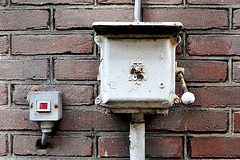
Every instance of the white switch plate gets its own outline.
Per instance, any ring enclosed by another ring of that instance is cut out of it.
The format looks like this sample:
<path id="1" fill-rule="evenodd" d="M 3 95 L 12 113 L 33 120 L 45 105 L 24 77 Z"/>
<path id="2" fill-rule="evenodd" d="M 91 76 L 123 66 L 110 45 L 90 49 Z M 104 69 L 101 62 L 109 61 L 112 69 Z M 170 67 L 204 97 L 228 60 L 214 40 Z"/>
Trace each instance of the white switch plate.
<path id="1" fill-rule="evenodd" d="M 61 92 L 57 91 L 48 91 L 42 92 L 44 91 L 40 91 L 36 92 L 31 92 L 30 95 L 30 100 L 29 104 L 30 112 L 30 120 L 33 121 L 56 121 L 62 118 L 62 109 Z M 47 109 L 40 109 L 40 104 L 42 103 L 47 103 L 48 106 Z"/>

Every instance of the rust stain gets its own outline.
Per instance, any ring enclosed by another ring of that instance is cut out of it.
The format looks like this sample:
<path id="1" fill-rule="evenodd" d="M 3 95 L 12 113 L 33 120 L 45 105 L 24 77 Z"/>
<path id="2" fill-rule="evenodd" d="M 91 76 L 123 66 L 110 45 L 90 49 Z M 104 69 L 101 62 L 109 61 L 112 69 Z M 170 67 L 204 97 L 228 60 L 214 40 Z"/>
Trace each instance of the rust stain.
<path id="1" fill-rule="evenodd" d="M 98 66 L 98 68 L 101 64 L 103 60 L 103 58 L 101 58 L 99 63 Z"/>
<path id="2" fill-rule="evenodd" d="M 185 92 L 183 93 L 188 92 L 188 90 L 184 79 L 183 74 L 184 73 L 180 72 L 176 75 L 180 78 L 180 82 L 183 90 Z"/>
<path id="3" fill-rule="evenodd" d="M 58 104 L 54 104 L 54 108 L 57 109 L 59 108 L 59 105 Z"/>
<path id="4" fill-rule="evenodd" d="M 33 104 L 31 104 L 30 108 L 32 111 L 33 107 Z"/>
<path id="5" fill-rule="evenodd" d="M 138 69 L 133 66 L 130 71 L 131 74 L 136 75 L 137 79 L 141 81 L 144 77 L 143 73 L 144 73 L 143 67 L 142 67 L 139 69 Z"/>
<path id="6" fill-rule="evenodd" d="M 181 99 L 178 97 L 174 97 L 173 102 L 171 103 L 176 104 L 177 104 L 181 103 Z"/>
<path id="7" fill-rule="evenodd" d="M 171 37 L 170 38 L 170 42 L 172 46 L 176 46 L 181 40 L 181 38 L 178 34 L 177 36 Z"/>
<path id="8" fill-rule="evenodd" d="M 39 90 L 39 86 L 33 86 L 27 94 L 27 100 L 29 103 L 30 97 L 30 93 L 33 92 L 38 91 Z"/>

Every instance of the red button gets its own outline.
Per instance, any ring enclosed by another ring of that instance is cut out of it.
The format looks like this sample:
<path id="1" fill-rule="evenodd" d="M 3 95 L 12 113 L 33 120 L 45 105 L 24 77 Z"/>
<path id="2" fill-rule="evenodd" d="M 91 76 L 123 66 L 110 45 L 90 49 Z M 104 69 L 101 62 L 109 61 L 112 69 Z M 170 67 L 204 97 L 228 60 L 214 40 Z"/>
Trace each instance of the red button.
<path id="1" fill-rule="evenodd" d="M 48 103 L 40 103 L 40 109 L 47 109 L 48 107 Z"/>

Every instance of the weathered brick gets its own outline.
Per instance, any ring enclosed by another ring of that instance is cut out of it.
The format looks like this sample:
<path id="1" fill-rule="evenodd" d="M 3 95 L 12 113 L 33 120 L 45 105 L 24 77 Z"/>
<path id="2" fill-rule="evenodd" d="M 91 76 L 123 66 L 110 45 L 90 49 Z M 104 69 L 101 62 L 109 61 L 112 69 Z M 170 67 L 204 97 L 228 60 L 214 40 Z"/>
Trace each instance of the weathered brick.
<path id="1" fill-rule="evenodd" d="M 189 37 L 189 55 L 239 55 L 240 53 L 238 48 L 240 41 L 240 36 L 236 35 L 192 35 L 190 36 Z"/>
<path id="2" fill-rule="evenodd" d="M 59 29 L 71 29 L 86 28 L 90 28 L 93 22 L 100 21 L 133 21 L 133 10 L 131 9 L 57 9 L 55 14 L 56 24 L 56 28 Z"/>
<path id="3" fill-rule="evenodd" d="M 207 61 L 193 60 L 187 61 L 178 61 L 178 66 L 181 67 L 185 68 L 185 72 L 184 77 L 187 82 L 191 81 L 192 82 L 223 82 L 226 80 L 227 76 L 227 64 L 226 62 L 216 61 Z"/>
<path id="4" fill-rule="evenodd" d="M 178 46 L 177 44 L 176 51 L 176 55 L 182 55 L 182 47 L 180 43 Z"/>
<path id="5" fill-rule="evenodd" d="M 2 6 L 6 6 L 7 5 L 7 1 L 5 0 L 0 0 L 0 5 Z"/>
<path id="6" fill-rule="evenodd" d="M 48 61 L 46 60 L 0 60 L 0 79 L 3 80 L 46 80 L 48 76 Z"/>
<path id="7" fill-rule="evenodd" d="M 240 131 L 240 112 L 235 112 L 234 115 L 234 132 L 239 133 Z"/>
<path id="8" fill-rule="evenodd" d="M 82 110 L 78 111 L 74 110 L 70 110 L 68 111 L 64 111 L 63 113 L 63 117 L 60 124 L 59 123 L 59 128 L 60 130 L 71 131 L 78 131 L 82 130 L 84 131 L 88 130 L 88 131 L 92 130 L 99 131 L 128 131 L 129 129 L 129 123 L 130 121 L 128 116 L 124 115 L 114 114 L 108 115 L 103 112 L 99 111 L 90 111 Z"/>
<path id="9" fill-rule="evenodd" d="M 142 0 L 142 4 L 182 4 L 182 0 Z M 132 0 L 117 0 L 119 1 L 113 0 L 100 0 L 97 2 L 104 4 L 134 4 L 134 1 Z"/>
<path id="10" fill-rule="evenodd" d="M 7 155 L 7 139 L 6 135 L 0 135 L 0 156 L 4 156 Z"/>
<path id="11" fill-rule="evenodd" d="M 97 79 L 98 71 L 99 61 L 91 60 L 56 60 L 55 63 L 55 78 L 58 80 L 95 80 Z"/>
<path id="12" fill-rule="evenodd" d="M 55 1 L 49 0 L 27 0 L 29 1 L 23 0 L 12 0 L 12 4 L 15 5 L 41 5 L 52 4 L 56 5 L 63 4 L 93 4 L 93 0 L 53 0 Z"/>
<path id="13" fill-rule="evenodd" d="M 181 22 L 183 23 L 185 28 L 188 29 L 212 29 L 210 28 L 227 29 L 228 27 L 228 12 L 224 10 L 219 10 L 205 9 L 199 10 L 201 9 L 144 9 L 143 14 L 143 21 L 156 22 L 160 22 L 164 21 L 169 22 Z"/>
<path id="14" fill-rule="evenodd" d="M 42 137 L 38 136 L 18 135 L 15 135 L 13 139 L 13 153 L 16 155 L 36 155 L 41 156 L 45 155 L 50 156 L 91 156 L 92 152 L 92 139 L 82 136 L 55 136 L 48 139 L 49 144 L 49 148 L 44 150 L 39 150 L 36 146 L 36 141 Z"/>
<path id="15" fill-rule="evenodd" d="M 170 158 L 170 157 L 174 158 L 178 158 L 182 157 L 182 140 L 181 138 L 173 137 L 146 137 L 146 157 L 157 157 Z"/>
<path id="16" fill-rule="evenodd" d="M 49 13 L 47 10 L 1 10 L 0 13 L 1 20 L 0 21 L 0 30 L 18 30 L 37 29 L 48 29 L 48 25 Z"/>
<path id="17" fill-rule="evenodd" d="M 12 109 L 1 109 L 0 114 L 0 130 L 38 130 L 38 126 L 37 123 L 29 120 L 29 112 L 28 110 Z"/>
<path id="18" fill-rule="evenodd" d="M 0 105 L 6 105 L 8 102 L 8 92 L 7 85 L 5 84 L 0 84 Z"/>
<path id="19" fill-rule="evenodd" d="M 159 115 L 146 115 L 146 130 L 153 131 L 163 130 L 172 131 L 187 131 L 206 132 L 226 132 L 228 128 L 228 115 L 226 112 L 216 111 L 203 111 L 183 110 L 171 110 L 167 116 Z"/>
<path id="20" fill-rule="evenodd" d="M 7 54 L 8 52 L 8 40 L 7 36 L 0 36 L 0 54 Z"/>
<path id="21" fill-rule="evenodd" d="M 19 36 L 13 36 L 12 39 L 12 51 L 14 55 L 27 55 L 46 54 L 81 54 L 92 53 L 92 37 L 89 35 L 21 35 Z"/>
<path id="22" fill-rule="evenodd" d="M 61 91 L 63 94 L 63 101 L 62 99 L 63 105 L 89 105 L 93 103 L 93 88 L 92 86 L 74 85 L 38 85 L 40 91 Z M 27 105 L 28 103 L 26 97 L 27 99 L 27 94 L 29 90 L 34 86 L 32 85 L 14 85 L 13 88 L 13 103 L 16 104 L 20 104 Z"/>
<path id="23" fill-rule="evenodd" d="M 240 62 L 234 62 L 233 65 L 233 78 L 234 82 L 240 82 Z"/>
<path id="24" fill-rule="evenodd" d="M 180 158 L 182 155 L 182 140 L 181 138 L 171 137 L 146 137 L 146 157 L 157 157 L 170 158 L 168 157 L 176 158 Z M 99 146 L 99 153 L 100 157 L 129 157 L 129 138 L 127 137 L 119 137 L 116 136 L 112 137 L 100 137 L 98 142 Z"/>
<path id="25" fill-rule="evenodd" d="M 240 138 L 230 137 L 193 137 L 191 140 L 191 157 L 202 158 L 206 157 L 210 158 L 240 158 L 240 154 L 239 149 L 240 151 L 240 144 L 239 146 L 240 140 Z"/>
<path id="26" fill-rule="evenodd" d="M 196 99 L 193 105 L 197 106 L 206 107 L 236 107 L 240 106 L 239 103 L 239 97 L 240 87 L 206 87 L 204 88 L 191 88 L 190 91 L 194 93 Z"/>
<path id="27" fill-rule="evenodd" d="M 142 4 L 181 4 L 184 2 L 181 0 L 142 0 Z"/>
<path id="28" fill-rule="evenodd" d="M 134 1 L 130 0 L 117 0 L 119 1 L 111 0 L 98 0 L 98 3 L 103 4 L 134 4 Z"/>
<path id="29" fill-rule="evenodd" d="M 240 17 L 239 19 L 240 15 L 240 9 L 233 11 L 233 28 L 235 29 L 239 29 L 240 27 Z"/>
<path id="30" fill-rule="evenodd" d="M 234 5 L 234 4 L 238 5 L 240 2 L 240 0 L 188 0 L 188 4 L 213 4 L 211 5 L 215 4 L 219 4 L 230 5 Z"/>
<path id="31" fill-rule="evenodd" d="M 102 157 L 129 157 L 129 141 L 128 137 L 100 137 L 98 141 L 99 149 L 99 156 Z"/>

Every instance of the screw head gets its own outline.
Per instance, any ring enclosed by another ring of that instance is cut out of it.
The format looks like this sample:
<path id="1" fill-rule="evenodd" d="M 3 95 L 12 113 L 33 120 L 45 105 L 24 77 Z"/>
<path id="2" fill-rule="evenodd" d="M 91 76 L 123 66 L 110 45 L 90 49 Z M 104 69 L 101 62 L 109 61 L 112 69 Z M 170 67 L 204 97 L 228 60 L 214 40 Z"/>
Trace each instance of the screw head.
<path id="1" fill-rule="evenodd" d="M 165 83 L 164 82 L 160 82 L 159 86 L 162 90 L 165 86 Z"/>
<path id="2" fill-rule="evenodd" d="M 58 104 L 55 104 L 54 107 L 56 109 L 59 107 Z"/>

